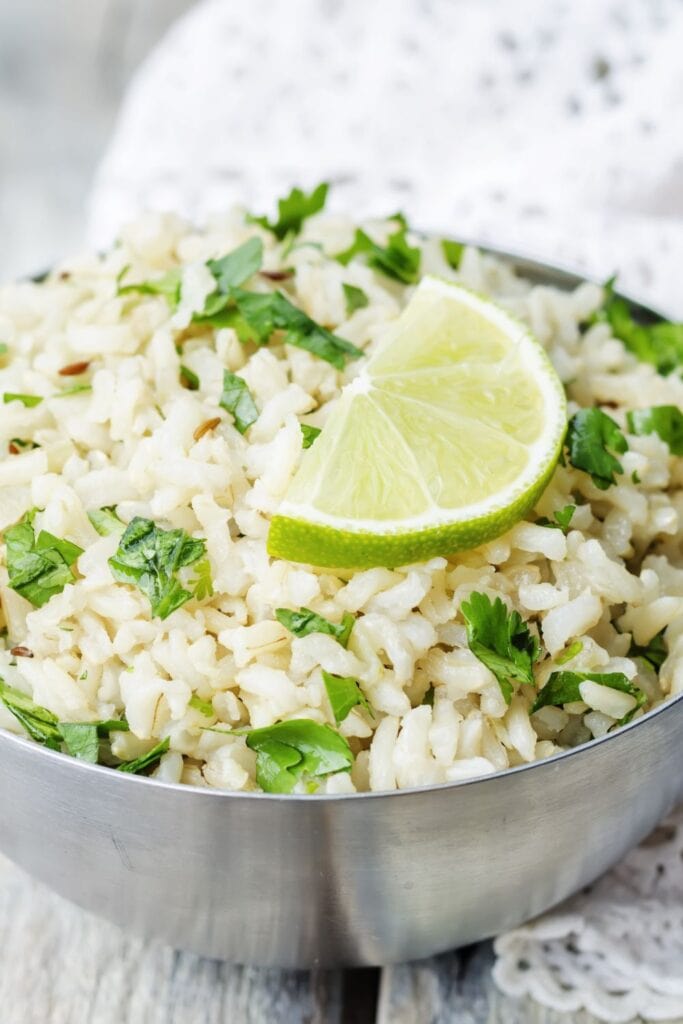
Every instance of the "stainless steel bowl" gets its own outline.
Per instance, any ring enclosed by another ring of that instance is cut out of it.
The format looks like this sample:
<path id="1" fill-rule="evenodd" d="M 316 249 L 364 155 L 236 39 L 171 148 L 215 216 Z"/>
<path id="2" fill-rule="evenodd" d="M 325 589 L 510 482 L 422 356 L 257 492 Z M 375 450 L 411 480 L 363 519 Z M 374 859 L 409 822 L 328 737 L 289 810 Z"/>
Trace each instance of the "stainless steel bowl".
<path id="1" fill-rule="evenodd" d="M 645 835 L 683 794 L 683 694 L 612 735 L 538 763 L 462 783 L 393 793 L 319 797 L 229 793 L 170 785 L 85 764 L 0 731 L 0 848 L 19 865 L 72 901 L 123 926 L 172 945 L 229 961 L 291 967 L 382 964 L 420 957 L 487 937 L 536 915 L 594 879 Z M 515 257 L 519 269 L 538 280 L 571 287 L 579 279 L 569 273 Z"/>

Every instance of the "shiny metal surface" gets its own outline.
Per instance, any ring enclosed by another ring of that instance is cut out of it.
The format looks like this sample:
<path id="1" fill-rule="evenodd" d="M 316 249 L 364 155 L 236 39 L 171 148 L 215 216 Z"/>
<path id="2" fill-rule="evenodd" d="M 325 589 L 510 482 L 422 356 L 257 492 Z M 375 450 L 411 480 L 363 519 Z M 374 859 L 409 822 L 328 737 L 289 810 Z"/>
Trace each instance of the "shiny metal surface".
<path id="1" fill-rule="evenodd" d="M 176 946 L 236 962 L 295 967 L 380 964 L 421 957 L 494 934 L 532 917 L 594 879 L 644 836 L 683 794 L 683 695 L 612 735 L 542 762 L 464 783 L 395 793 L 297 797 L 230 793 L 173 786 L 92 766 L 0 732 L 0 850 L 68 899 L 121 925 Z M 514 258 L 525 272 L 560 285 L 574 283 L 568 274 Z"/>

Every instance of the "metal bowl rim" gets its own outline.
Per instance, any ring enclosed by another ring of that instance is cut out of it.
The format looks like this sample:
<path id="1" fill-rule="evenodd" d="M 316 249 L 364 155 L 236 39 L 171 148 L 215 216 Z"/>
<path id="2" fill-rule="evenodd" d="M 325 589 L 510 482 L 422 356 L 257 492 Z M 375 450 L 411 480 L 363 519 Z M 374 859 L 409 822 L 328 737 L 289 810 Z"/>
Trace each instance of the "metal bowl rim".
<path id="1" fill-rule="evenodd" d="M 569 758 L 584 755 L 608 742 L 615 742 L 640 726 L 683 702 L 683 692 L 664 701 L 642 716 L 612 732 L 542 759 L 483 775 L 457 781 L 389 791 L 371 791 L 331 794 L 284 794 L 257 792 L 232 791 L 167 782 L 159 779 L 122 773 L 102 765 L 92 764 L 66 754 L 48 749 L 33 741 L 0 728 L 0 751 L 4 742 L 19 746 L 37 757 L 55 759 L 64 766 L 122 780 L 127 779 L 128 783 L 149 785 L 186 795 L 209 795 L 211 799 L 227 799 L 233 801 L 292 802 L 316 805 L 360 800 L 408 798 L 428 793 L 448 792 L 487 782 L 503 780 L 528 771 L 554 765 Z M 599 284 L 594 278 L 567 264 L 544 261 L 536 256 L 495 246 L 489 243 L 460 238 L 464 244 L 513 263 L 519 262 L 540 272 L 552 271 L 566 278 L 566 284 L 574 288 L 584 282 Z M 666 314 L 635 297 L 618 292 L 631 305 L 658 317 L 667 318 Z M 426 237 L 433 236 L 435 232 L 419 232 Z M 33 280 L 43 280 L 47 275 L 42 273 Z"/>

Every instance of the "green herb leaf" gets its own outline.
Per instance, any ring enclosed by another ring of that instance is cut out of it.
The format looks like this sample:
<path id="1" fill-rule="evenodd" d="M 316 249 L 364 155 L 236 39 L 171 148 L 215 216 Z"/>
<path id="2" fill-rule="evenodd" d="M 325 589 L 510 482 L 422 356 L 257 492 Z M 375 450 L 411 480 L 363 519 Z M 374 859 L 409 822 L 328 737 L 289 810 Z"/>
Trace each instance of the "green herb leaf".
<path id="1" fill-rule="evenodd" d="M 25 407 L 30 408 L 37 406 L 43 401 L 43 397 L 39 396 L 8 392 L 3 393 L 3 400 L 4 404 L 8 404 L 13 401 L 20 401 Z"/>
<path id="2" fill-rule="evenodd" d="M 121 764 L 117 766 L 117 770 L 128 773 L 137 774 L 157 766 L 163 755 L 169 750 L 170 744 L 170 738 L 167 738 L 156 745 L 148 752 L 133 760 Z"/>
<path id="3" fill-rule="evenodd" d="M 368 265 L 401 282 L 410 284 L 418 281 L 421 258 L 421 250 L 407 242 L 405 225 L 389 236 L 386 247 L 375 242 L 361 229 L 357 229 L 352 245 L 346 250 L 336 255 L 336 259 L 345 266 L 353 259 L 359 256 L 364 256 Z"/>
<path id="4" fill-rule="evenodd" d="M 539 654 L 539 642 L 530 632 L 527 626 L 516 611 L 509 613 L 503 601 L 498 596 L 493 603 L 486 594 L 474 591 L 468 601 L 462 603 L 461 608 L 466 622 L 468 643 L 473 654 L 494 673 L 497 679 L 506 702 L 510 703 L 513 693 L 513 682 L 519 682 L 534 686 L 533 665 Z"/>
<path id="5" fill-rule="evenodd" d="M 559 655 L 555 657 L 555 663 L 558 665 L 562 665 L 567 663 L 579 654 L 583 649 L 583 642 L 576 640 L 566 648 L 566 650 Z"/>
<path id="6" fill-rule="evenodd" d="M 119 283 L 117 294 L 122 295 L 130 293 L 137 293 L 149 295 L 159 295 L 164 296 L 173 310 L 178 306 L 181 296 L 182 274 L 181 268 L 173 268 L 158 278 L 126 285 Z"/>
<path id="7" fill-rule="evenodd" d="M 224 370 L 223 385 L 223 391 L 219 402 L 220 406 L 233 416 L 236 429 L 242 434 L 258 419 L 258 411 L 250 391 L 244 379 L 228 370 Z"/>
<path id="8" fill-rule="evenodd" d="M 264 791 L 274 793 L 290 793 L 299 780 L 316 779 L 342 771 L 349 771 L 353 763 L 353 755 L 347 741 L 332 728 L 309 719 L 293 719 L 267 727 L 246 732 L 246 744 L 257 753 L 256 780 Z"/>
<path id="9" fill-rule="evenodd" d="M 197 374 L 184 365 L 180 365 L 179 370 L 179 374 L 181 385 L 187 389 L 193 391 L 199 390 L 200 386 L 200 380 Z"/>
<path id="10" fill-rule="evenodd" d="M 551 528 L 559 528 L 566 535 L 568 531 L 571 521 L 576 510 L 576 505 L 571 504 L 563 507 L 563 509 L 554 511 L 553 516 L 554 522 L 545 517 L 540 517 L 535 524 Z"/>
<path id="11" fill-rule="evenodd" d="M 460 264 L 465 247 L 464 243 L 452 240 L 444 239 L 441 243 L 443 253 L 446 260 L 450 267 L 455 270 L 459 269 Z"/>
<path id="12" fill-rule="evenodd" d="M 255 237 L 248 240 L 236 249 L 220 258 L 209 260 L 206 265 L 215 278 L 218 291 L 223 294 L 228 294 L 232 288 L 238 287 L 255 274 L 261 268 L 263 259 L 263 244 L 260 238 Z"/>
<path id="13" fill-rule="evenodd" d="M 565 443 L 569 453 L 569 460 L 574 467 L 590 474 L 595 486 L 605 491 L 610 485 L 616 483 L 615 473 L 623 473 L 622 465 L 612 453 L 622 454 L 628 450 L 628 444 L 617 423 L 609 416 L 596 407 L 579 410 L 570 420 Z"/>
<path id="14" fill-rule="evenodd" d="M 581 701 L 580 684 L 585 681 L 592 681 L 596 683 L 628 694 L 636 698 L 637 702 L 636 707 L 622 722 L 630 719 L 635 711 L 646 703 L 647 697 L 640 688 L 631 683 L 623 673 L 590 673 L 563 671 L 553 673 L 540 691 L 531 709 L 532 714 L 545 706 L 561 706 L 565 704 Z"/>
<path id="15" fill-rule="evenodd" d="M 95 764 L 99 761 L 99 744 L 98 725 L 90 723 L 59 723 L 59 729 L 67 751 L 73 757 Z"/>
<path id="16" fill-rule="evenodd" d="M 201 601 L 213 596 L 214 591 L 211 573 L 211 566 L 208 558 L 204 558 L 196 563 L 195 568 L 196 576 L 189 582 L 192 589 L 192 593 L 194 598 Z"/>
<path id="17" fill-rule="evenodd" d="M 72 568 L 83 549 L 68 541 L 56 537 L 46 531 L 41 531 L 36 537 L 33 525 L 34 512 L 25 515 L 19 523 L 5 531 L 6 558 L 10 587 L 35 606 L 40 608 L 53 596 L 63 590 L 64 586 L 73 582 L 76 578 Z"/>
<path id="18" fill-rule="evenodd" d="M 13 714 L 22 725 L 30 737 L 37 742 L 53 750 L 60 750 L 62 737 L 59 729 L 57 717 L 51 712 L 35 703 L 32 699 L 22 692 L 7 685 L 4 681 L 0 678 L 0 698 L 9 711 Z"/>
<path id="19" fill-rule="evenodd" d="M 118 581 L 134 585 L 149 598 L 153 616 L 165 619 L 175 610 L 192 598 L 192 593 L 182 587 L 176 576 L 178 570 L 195 562 L 205 554 L 205 544 L 203 540 L 193 539 L 182 529 L 162 530 L 153 521 L 136 516 L 129 524 L 122 537 L 115 555 L 108 560 L 114 578 Z"/>
<path id="20" fill-rule="evenodd" d="M 101 536 L 108 536 L 118 532 L 122 532 L 125 524 L 121 521 L 117 515 L 115 506 L 106 506 L 99 509 L 87 511 L 87 516 L 97 533 Z"/>
<path id="21" fill-rule="evenodd" d="M 367 307 L 369 303 L 369 299 L 364 290 L 351 284 L 343 283 L 342 286 L 345 298 L 347 316 L 351 316 L 356 310 Z"/>
<path id="22" fill-rule="evenodd" d="M 274 222 L 269 221 L 265 216 L 248 216 L 249 222 L 258 224 L 270 231 L 281 241 L 290 233 L 298 234 L 305 219 L 321 211 L 325 206 L 329 185 L 323 182 L 318 185 L 308 196 L 299 187 L 293 187 L 289 195 L 278 200 L 278 219 Z"/>
<path id="23" fill-rule="evenodd" d="M 206 717 L 215 717 L 215 712 L 211 701 L 204 700 L 195 694 L 191 698 L 188 705 L 199 712 Z"/>
<path id="24" fill-rule="evenodd" d="M 301 423 L 300 426 L 303 439 L 302 447 L 305 449 L 309 449 L 321 432 L 321 428 L 316 427 L 308 424 Z"/>
<path id="25" fill-rule="evenodd" d="M 640 657 L 645 659 L 657 672 L 669 654 L 664 639 L 664 630 L 662 630 L 651 639 L 648 644 L 644 646 L 639 646 L 633 641 L 628 652 L 628 657 Z"/>
<path id="26" fill-rule="evenodd" d="M 335 624 L 307 608 L 303 607 L 298 611 L 284 608 L 276 609 L 275 614 L 278 621 L 297 637 L 304 637 L 312 633 L 321 633 L 332 636 L 346 649 L 355 620 L 349 612 L 344 614 L 341 623 Z"/>
<path id="27" fill-rule="evenodd" d="M 57 398 L 70 397 L 77 394 L 92 392 L 93 389 L 91 384 L 85 383 L 81 383 L 68 386 L 55 393 L 53 397 Z"/>
<path id="28" fill-rule="evenodd" d="M 634 320 L 628 303 L 614 293 L 614 276 L 604 286 L 606 297 L 602 309 L 592 317 L 592 322 L 606 322 L 610 325 L 613 335 L 624 343 L 625 347 L 640 360 L 655 366 L 660 374 L 666 375 L 683 366 L 683 324 L 663 320 L 650 324 L 641 324 Z"/>
<path id="29" fill-rule="evenodd" d="M 12 438 L 9 443 L 10 452 L 14 454 L 21 453 L 39 448 L 41 446 L 30 440 L 16 438 Z"/>
<path id="30" fill-rule="evenodd" d="M 341 677 L 322 670 L 323 680 L 336 722 L 341 723 L 355 706 L 360 705 L 374 718 L 372 710 L 356 679 L 349 677 Z"/>
<path id="31" fill-rule="evenodd" d="M 683 456 L 683 413 L 678 407 L 671 405 L 663 405 L 629 411 L 627 415 L 628 430 L 632 433 L 638 435 L 658 434 L 661 439 L 667 443 L 672 454 L 678 456 Z"/>

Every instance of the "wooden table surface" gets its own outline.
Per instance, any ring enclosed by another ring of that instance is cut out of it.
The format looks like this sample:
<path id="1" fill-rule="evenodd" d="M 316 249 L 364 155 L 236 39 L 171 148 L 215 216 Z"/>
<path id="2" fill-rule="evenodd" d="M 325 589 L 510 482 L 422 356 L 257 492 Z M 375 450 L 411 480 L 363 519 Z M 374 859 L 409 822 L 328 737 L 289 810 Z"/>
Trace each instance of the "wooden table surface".
<path id="1" fill-rule="evenodd" d="M 510 1000 L 498 993 L 491 980 L 492 949 L 489 943 L 421 962 L 374 970 L 294 972 L 235 966 L 201 958 L 136 938 L 68 903 L 28 877 L 4 858 L 0 858 L 0 1024 L 596 1024 L 592 1015 L 555 1013 L 527 1000 Z"/>

